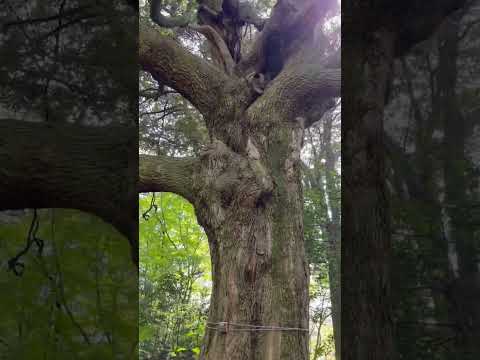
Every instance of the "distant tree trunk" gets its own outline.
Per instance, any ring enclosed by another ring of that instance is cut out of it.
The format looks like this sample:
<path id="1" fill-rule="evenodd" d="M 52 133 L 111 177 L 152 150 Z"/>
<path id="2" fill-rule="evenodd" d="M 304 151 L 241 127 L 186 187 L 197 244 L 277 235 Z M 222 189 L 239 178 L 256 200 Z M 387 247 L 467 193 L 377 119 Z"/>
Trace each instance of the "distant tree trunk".
<path id="1" fill-rule="evenodd" d="M 325 160 L 325 170 L 326 188 L 329 202 L 330 218 L 326 228 L 329 247 L 328 250 L 328 269 L 331 299 L 333 328 L 335 344 L 335 359 L 340 360 L 341 356 L 341 280 L 340 276 L 341 266 L 341 215 L 340 202 L 341 190 L 337 185 L 337 181 L 335 178 L 337 173 L 335 156 L 332 147 L 332 127 L 333 117 L 325 121 L 324 126 Z"/>
<path id="2" fill-rule="evenodd" d="M 356 59 L 356 62 L 345 61 L 342 68 L 349 87 L 343 89 L 342 102 L 349 104 L 343 109 L 342 124 L 342 147 L 343 151 L 342 192 L 342 258 L 349 260 L 342 263 L 342 300 L 348 304 L 356 304 L 356 307 L 344 307 L 342 313 L 342 360 L 368 359 L 373 360 L 394 360 L 393 327 L 391 315 L 390 286 L 390 228 L 387 196 L 383 138 L 383 112 L 393 59 L 394 35 L 387 31 L 379 31 L 370 35 L 368 43 L 347 44 L 344 51 L 344 59 Z"/>
<path id="3" fill-rule="evenodd" d="M 439 60 L 437 80 L 438 86 L 438 110 L 439 120 L 444 129 L 443 156 L 445 187 L 445 202 L 446 214 L 449 220 L 448 238 L 454 242 L 458 265 L 456 277 L 447 294 L 451 303 L 451 317 L 456 325 L 459 339 L 456 351 L 456 356 L 462 356 L 466 359 L 480 358 L 480 312 L 479 308 L 480 300 L 480 275 L 479 268 L 480 262 L 478 256 L 479 242 L 475 235 L 475 229 L 469 220 L 473 195 L 468 195 L 472 190 L 469 186 L 469 182 L 476 179 L 469 178 L 469 163 L 466 152 L 467 137 L 472 131 L 460 110 L 457 93 L 458 72 L 457 67 L 460 37 L 460 16 L 452 21 L 445 24 L 442 33 L 442 43 L 439 50 Z M 473 176 L 478 179 L 478 174 Z M 474 188 L 473 192 L 479 191 Z"/>
<path id="4" fill-rule="evenodd" d="M 428 38 L 434 30 L 449 14 L 463 6 L 466 1 L 442 0 L 432 7 L 428 3 L 409 0 L 400 2 L 373 1 L 361 2 L 354 1 L 342 3 L 342 68 L 344 81 L 342 85 L 342 227 L 342 285 L 342 306 L 342 356 L 343 360 L 384 359 L 394 359 L 396 355 L 394 344 L 392 310 L 390 287 L 391 243 L 390 217 L 386 182 L 383 119 L 384 108 L 391 83 L 391 68 L 394 58 L 402 56 L 417 43 Z"/>
<path id="5" fill-rule="evenodd" d="M 423 349 L 419 349 L 419 338 L 425 337 L 425 332 L 431 335 L 431 328 L 427 328 L 421 324 L 436 321 L 440 323 L 449 323 L 448 303 L 443 292 L 439 291 L 439 287 L 449 282 L 453 274 L 449 266 L 448 251 L 448 241 L 442 221 L 442 208 L 438 175 L 437 147 L 434 140 L 433 135 L 438 122 L 440 107 L 434 106 L 429 116 L 424 116 L 419 102 L 414 95 L 414 75 L 410 73 L 406 62 L 404 62 L 404 72 L 414 116 L 414 138 L 415 152 L 411 164 L 407 163 L 406 171 L 419 177 L 415 180 L 416 188 L 408 190 L 412 197 L 405 199 L 406 208 L 411 210 L 412 202 L 415 202 L 415 208 L 420 212 L 413 221 L 420 223 L 418 216 L 422 219 L 419 231 L 413 227 L 416 232 L 415 251 L 421 264 L 413 276 L 401 276 L 395 288 L 402 289 L 408 294 L 408 289 L 417 288 L 419 282 L 425 284 L 426 288 L 424 292 L 417 292 L 417 302 L 425 304 L 425 291 L 429 302 L 433 300 L 433 314 L 427 313 L 410 299 L 402 306 L 398 306 L 397 310 L 411 315 L 408 319 L 401 319 L 406 321 L 409 325 L 405 327 L 399 326 L 399 337 L 411 339 L 400 351 L 402 355 L 424 356 Z M 447 327 L 440 327 L 434 330 L 434 335 L 447 337 L 451 335 L 451 329 Z M 438 353 L 438 359 L 450 359 L 447 353 Z M 438 91 L 431 89 L 434 100 Z M 401 266 L 396 272 L 402 272 Z M 404 150 L 396 149 L 403 153 Z M 427 228 L 422 224 L 428 224 Z"/>

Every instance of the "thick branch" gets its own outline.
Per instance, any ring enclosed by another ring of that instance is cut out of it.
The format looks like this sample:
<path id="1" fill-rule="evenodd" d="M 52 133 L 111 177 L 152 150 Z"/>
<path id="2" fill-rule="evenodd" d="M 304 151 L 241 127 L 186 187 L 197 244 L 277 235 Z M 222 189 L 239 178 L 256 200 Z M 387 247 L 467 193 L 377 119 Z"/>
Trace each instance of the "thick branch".
<path id="1" fill-rule="evenodd" d="M 333 110 L 337 106 L 337 102 L 335 98 L 329 98 L 324 101 L 320 101 L 309 110 L 305 115 L 305 120 L 304 127 L 307 128 L 313 125 L 322 119 L 326 113 Z"/>
<path id="2" fill-rule="evenodd" d="M 104 128 L 90 128 L 67 124 L 59 124 L 35 123 L 3 118 L 0 122 L 0 199 L 0 210 L 28 208 L 70 208 L 82 210 L 96 215 L 115 226 L 121 233 L 128 237 L 132 244 L 137 244 L 138 235 L 136 207 L 137 201 L 136 183 L 138 166 L 137 129 L 123 126 L 111 126 Z"/>
<path id="3" fill-rule="evenodd" d="M 162 15 L 161 0 L 152 0 L 150 16 L 152 20 L 161 27 L 170 28 L 176 28 L 178 27 L 189 28 L 202 34 L 205 36 L 211 46 L 212 56 L 217 63 L 229 74 L 231 74 L 234 64 L 233 59 L 224 40 L 214 28 L 208 25 L 198 25 L 192 24 L 192 19 L 188 16 L 169 17 Z"/>
<path id="4" fill-rule="evenodd" d="M 327 103 L 335 97 L 340 97 L 341 83 L 341 69 L 337 68 L 325 68 L 318 64 L 310 63 L 300 63 L 290 66 L 281 73 L 266 90 L 264 94 L 255 102 L 249 110 L 253 114 L 260 114 L 270 108 L 276 110 L 283 119 L 292 120 L 296 117 L 301 116 L 305 116 L 309 111 L 320 103 Z"/>
<path id="5" fill-rule="evenodd" d="M 171 192 L 180 195 L 191 202 L 194 203 L 193 177 L 193 173 L 195 168 L 196 160 L 191 158 L 175 158 L 164 156 L 156 156 L 140 154 L 139 177 L 139 185 L 138 190 L 140 193 L 149 192 Z"/>
<path id="6" fill-rule="evenodd" d="M 227 74 L 231 74 L 234 67 L 235 63 L 231 55 L 225 42 L 215 29 L 208 25 L 191 25 L 190 28 L 204 35 L 210 43 L 212 52 L 212 57 L 218 61 Z"/>
<path id="7" fill-rule="evenodd" d="M 192 54 L 175 41 L 167 37 L 162 35 L 156 30 L 147 24 L 140 22 L 139 56 L 141 65 L 143 70 L 147 71 L 158 81 L 176 90 L 193 104 L 201 113 L 205 115 L 212 111 L 217 106 L 219 97 L 221 96 L 223 88 L 228 79 L 225 73 L 197 56 Z"/>
<path id="8" fill-rule="evenodd" d="M 270 18 L 266 23 L 250 52 L 242 62 L 238 64 L 237 71 L 240 73 L 249 73 L 253 69 L 258 72 L 268 70 L 268 64 L 265 63 L 266 58 L 273 56 L 282 63 L 285 63 L 290 55 L 298 51 L 297 45 L 312 39 L 316 25 L 324 18 L 327 12 L 333 8 L 335 1 L 299 0 L 294 2 L 286 0 L 278 0 L 273 10 Z"/>

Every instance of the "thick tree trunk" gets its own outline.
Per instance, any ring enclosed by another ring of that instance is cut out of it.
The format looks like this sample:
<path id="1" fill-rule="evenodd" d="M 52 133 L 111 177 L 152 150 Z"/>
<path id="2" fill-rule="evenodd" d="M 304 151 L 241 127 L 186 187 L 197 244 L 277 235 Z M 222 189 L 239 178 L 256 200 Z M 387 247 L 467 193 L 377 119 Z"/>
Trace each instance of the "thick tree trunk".
<path id="1" fill-rule="evenodd" d="M 342 239 L 342 258 L 347 260 L 342 263 L 342 302 L 349 305 L 342 308 L 342 356 L 342 360 L 390 360 L 394 358 L 393 326 L 391 316 L 390 285 L 390 232 L 388 204 L 385 177 L 385 154 L 383 142 L 383 113 L 393 57 L 394 35 L 386 31 L 378 31 L 366 36 L 365 43 L 359 43 L 358 38 L 347 38 L 343 65 L 344 77 L 342 100 L 347 106 L 343 107 L 342 126 L 342 181 L 342 216 L 343 220 Z"/>
<path id="2" fill-rule="evenodd" d="M 67 124 L 56 124 L 36 123 L 5 119 L 0 122 L 0 210 L 30 208 L 72 208 L 95 214 L 111 224 L 129 239 L 132 245 L 132 257 L 138 264 L 138 245 L 137 175 L 138 169 L 137 132 L 135 128 L 117 126 L 104 128 L 90 128 Z"/>
<path id="3" fill-rule="evenodd" d="M 205 229 L 209 239 L 212 260 L 213 286 L 209 317 L 201 360 L 227 359 L 232 360 L 308 360 L 308 269 L 304 253 L 303 220 L 302 214 L 303 202 L 299 160 L 303 130 L 299 124 L 276 124 L 267 140 L 258 130 L 249 141 L 245 155 L 234 152 L 222 143 L 216 142 L 203 158 L 194 182 L 199 186 L 198 192 L 203 195 L 195 204 L 199 221 Z M 276 327 L 276 329 L 254 328 L 255 327 Z"/>

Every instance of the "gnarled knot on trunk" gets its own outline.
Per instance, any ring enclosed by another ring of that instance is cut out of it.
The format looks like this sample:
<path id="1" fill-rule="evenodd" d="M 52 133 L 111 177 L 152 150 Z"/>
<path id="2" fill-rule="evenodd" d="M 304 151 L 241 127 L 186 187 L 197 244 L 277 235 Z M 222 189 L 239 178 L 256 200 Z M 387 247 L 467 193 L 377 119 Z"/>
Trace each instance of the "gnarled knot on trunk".
<path id="1" fill-rule="evenodd" d="M 253 72 L 249 74 L 245 77 L 245 78 L 249 86 L 254 92 L 255 93 L 259 95 L 263 94 L 266 87 L 269 81 L 269 77 L 264 75 L 263 73 Z"/>
<path id="2" fill-rule="evenodd" d="M 210 202 L 214 201 L 223 208 L 229 207 L 233 202 L 243 207 L 258 207 L 265 203 L 273 192 L 273 182 L 270 176 L 261 162 L 259 152 L 250 140 L 247 154 L 240 154 L 232 150 L 225 144 L 219 140 L 214 140 L 207 150 L 203 152 L 200 158 L 206 164 L 198 178 L 209 190 L 207 195 Z"/>

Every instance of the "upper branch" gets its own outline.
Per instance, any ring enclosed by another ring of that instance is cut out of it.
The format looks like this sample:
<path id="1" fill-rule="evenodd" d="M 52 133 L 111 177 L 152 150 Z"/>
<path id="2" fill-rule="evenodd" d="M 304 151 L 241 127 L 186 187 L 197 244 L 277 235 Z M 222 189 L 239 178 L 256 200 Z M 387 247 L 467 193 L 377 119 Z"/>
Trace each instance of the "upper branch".
<path id="1" fill-rule="evenodd" d="M 214 28 L 208 25 L 192 25 L 188 27 L 202 34 L 203 34 L 210 43 L 210 47 L 212 54 L 212 59 L 218 62 L 220 66 L 224 69 L 226 73 L 230 75 L 232 74 L 235 63 L 224 40 Z"/>
<path id="2" fill-rule="evenodd" d="M 193 176 L 197 160 L 190 158 L 175 158 L 164 156 L 145 155 L 141 153 L 140 157 L 139 174 L 139 185 L 138 190 L 140 193 L 147 192 L 171 192 L 180 195 L 194 204 Z"/>
<path id="3" fill-rule="evenodd" d="M 204 115 L 208 114 L 215 108 L 219 98 L 222 94 L 222 90 L 228 79 L 227 75 L 221 70 L 204 60 L 188 51 L 174 40 L 162 35 L 152 27 L 140 21 L 140 29 L 139 52 L 140 63 L 143 69 L 148 72 L 158 81 L 174 89 L 187 99 Z"/>
<path id="4" fill-rule="evenodd" d="M 341 69 L 325 67 L 318 63 L 310 62 L 300 62 L 289 66 L 281 72 L 266 90 L 264 94 L 248 109 L 250 115 L 260 114 L 268 109 L 274 109 L 282 119 L 291 120 L 299 116 L 306 116 L 313 108 L 318 109 L 318 104 L 325 104 L 324 111 L 330 108 L 332 103 L 333 98 L 340 97 L 341 83 Z"/>
<path id="5" fill-rule="evenodd" d="M 220 65 L 224 69 L 227 74 L 231 74 L 234 66 L 234 61 L 224 40 L 220 34 L 212 27 L 208 25 L 195 25 L 192 16 L 189 15 L 188 11 L 186 15 L 171 17 L 162 15 L 161 0 L 152 0 L 150 15 L 152 21 L 162 27 L 169 28 L 187 28 L 204 35 L 211 47 L 210 49 L 212 53 L 212 59 Z"/>
<path id="6" fill-rule="evenodd" d="M 267 56 L 274 56 L 284 64 L 290 56 L 298 51 L 298 45 L 312 40 L 316 25 L 323 20 L 328 12 L 334 8 L 336 1 L 330 0 L 321 1 L 315 0 L 298 0 L 294 2 L 287 0 L 278 0 L 272 11 L 272 15 L 266 22 L 261 33 L 255 42 L 250 53 L 237 65 L 237 71 L 241 73 L 248 73 L 252 71 L 261 72 L 269 65 L 265 63 Z M 270 54 L 273 50 L 276 54 Z"/>

